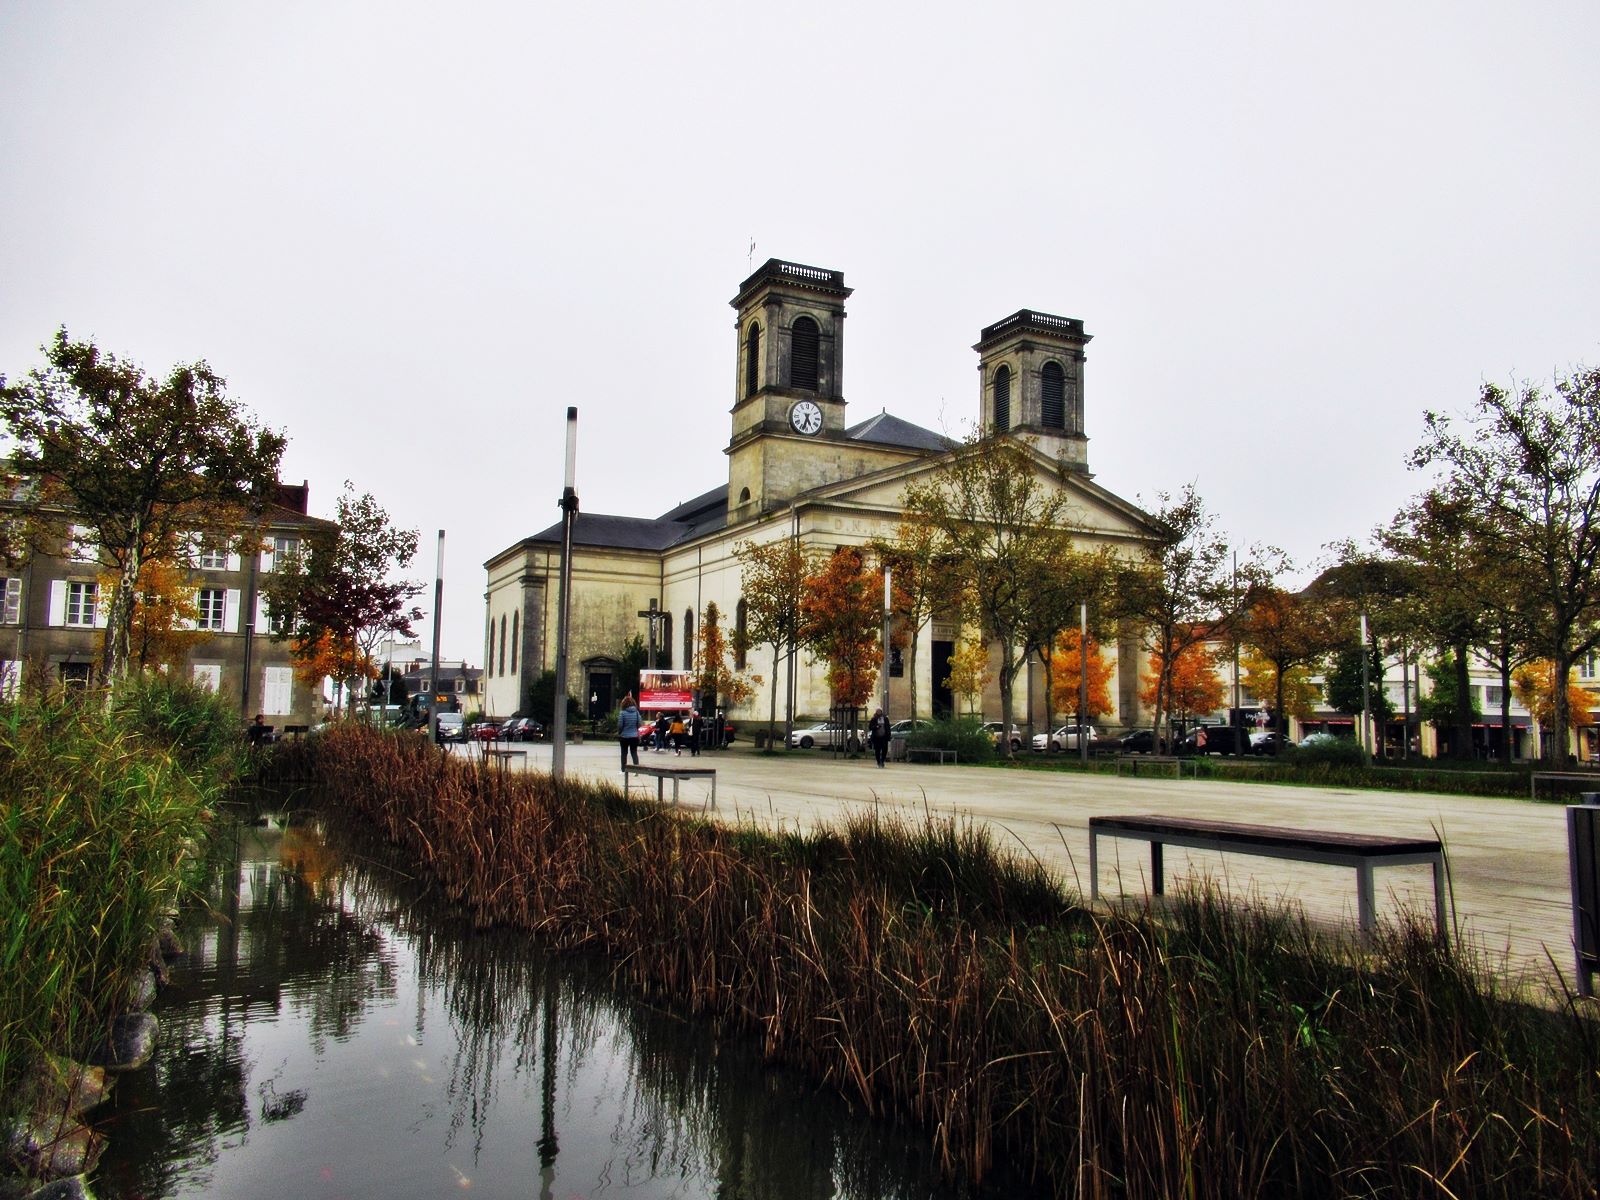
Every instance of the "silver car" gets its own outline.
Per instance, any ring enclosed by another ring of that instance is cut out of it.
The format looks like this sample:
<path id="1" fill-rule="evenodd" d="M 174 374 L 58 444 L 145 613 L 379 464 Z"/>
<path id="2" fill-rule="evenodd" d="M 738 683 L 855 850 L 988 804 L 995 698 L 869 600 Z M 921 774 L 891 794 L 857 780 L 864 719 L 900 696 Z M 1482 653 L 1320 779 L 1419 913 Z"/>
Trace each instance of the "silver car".
<path id="1" fill-rule="evenodd" d="M 1061 726 L 1051 734 L 1035 734 L 1032 739 L 1032 748 L 1034 752 L 1079 750 L 1080 726 L 1073 724 Z M 1094 726 L 1082 726 L 1088 745 L 1092 748 L 1100 736 Z"/>
<path id="2" fill-rule="evenodd" d="M 809 727 L 794 730 L 790 736 L 789 743 L 791 747 L 807 749 L 817 746 L 832 748 L 842 747 L 854 751 L 860 750 L 860 731 L 853 735 L 847 728 L 831 721 L 824 721 Z"/>

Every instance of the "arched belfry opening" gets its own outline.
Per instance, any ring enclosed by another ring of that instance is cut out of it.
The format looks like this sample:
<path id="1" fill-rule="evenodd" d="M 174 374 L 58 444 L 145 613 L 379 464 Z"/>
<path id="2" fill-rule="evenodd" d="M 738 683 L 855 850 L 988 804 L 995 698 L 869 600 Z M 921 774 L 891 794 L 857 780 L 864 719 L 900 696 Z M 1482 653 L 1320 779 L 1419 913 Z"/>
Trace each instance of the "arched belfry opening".
<path id="1" fill-rule="evenodd" d="M 1085 332 L 1081 320 L 1023 309 L 983 329 L 974 348 L 980 355 L 980 426 L 992 435 L 1006 434 L 1025 440 L 1057 460 L 1063 468 L 1088 474 L 1083 399 L 1085 348 L 1092 336 Z"/>

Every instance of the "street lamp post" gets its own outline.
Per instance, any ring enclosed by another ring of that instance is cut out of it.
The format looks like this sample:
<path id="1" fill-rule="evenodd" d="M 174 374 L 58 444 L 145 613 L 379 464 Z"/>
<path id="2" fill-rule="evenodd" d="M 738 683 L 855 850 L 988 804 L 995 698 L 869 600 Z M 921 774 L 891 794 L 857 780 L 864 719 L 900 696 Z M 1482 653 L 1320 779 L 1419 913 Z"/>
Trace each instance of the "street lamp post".
<path id="1" fill-rule="evenodd" d="M 563 780 L 567 716 L 568 639 L 574 525 L 579 506 L 575 486 L 575 467 L 577 420 L 577 408 L 572 406 L 567 408 L 564 486 L 559 505 L 562 510 L 562 554 L 558 585 L 558 619 L 555 690 L 552 726 L 552 778 L 558 784 Z"/>

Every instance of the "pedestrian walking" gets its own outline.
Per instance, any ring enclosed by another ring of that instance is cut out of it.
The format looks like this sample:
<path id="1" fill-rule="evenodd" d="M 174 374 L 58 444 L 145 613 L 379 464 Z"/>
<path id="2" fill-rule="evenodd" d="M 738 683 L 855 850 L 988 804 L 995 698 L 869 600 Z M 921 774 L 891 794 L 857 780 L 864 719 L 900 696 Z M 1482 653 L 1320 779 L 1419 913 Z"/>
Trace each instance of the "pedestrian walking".
<path id="1" fill-rule="evenodd" d="M 704 726 L 704 722 L 697 710 L 693 710 L 686 727 L 686 734 L 692 758 L 699 756 Z"/>
<path id="2" fill-rule="evenodd" d="M 630 754 L 633 766 L 639 765 L 638 750 L 639 746 L 641 717 L 634 698 L 630 691 L 623 699 L 618 721 L 618 736 L 621 765 L 624 770 L 629 764 Z"/>
<path id="3" fill-rule="evenodd" d="M 876 764 L 880 769 L 885 767 L 887 751 L 890 739 L 890 723 L 882 708 L 878 708 L 869 722 L 868 736 L 874 752 Z"/>
<path id="4" fill-rule="evenodd" d="M 685 725 L 682 713 L 674 713 L 671 719 L 669 730 L 670 743 L 676 756 L 681 756 L 683 746 L 685 738 Z"/>

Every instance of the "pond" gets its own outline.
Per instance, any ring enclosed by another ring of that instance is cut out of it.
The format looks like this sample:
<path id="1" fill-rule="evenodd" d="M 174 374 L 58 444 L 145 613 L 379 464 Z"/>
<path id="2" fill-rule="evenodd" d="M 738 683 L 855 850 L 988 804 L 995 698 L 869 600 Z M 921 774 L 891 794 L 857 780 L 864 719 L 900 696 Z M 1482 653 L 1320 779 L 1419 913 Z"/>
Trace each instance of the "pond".
<path id="1" fill-rule="evenodd" d="M 100 1200 L 155 1200 L 166 1197 L 319 1198 L 477 1196 L 804 1200 L 1023 1196 L 1020 1188 L 993 1184 L 981 1194 L 939 1184 L 920 1144 L 788 1071 L 765 1065 L 756 1050 L 613 989 L 603 964 L 543 954 L 527 935 L 474 929 L 422 882 L 381 861 L 385 854 L 340 824 L 309 811 L 236 822 L 213 846 L 207 903 L 184 915 L 179 931 L 189 952 L 176 963 L 155 1010 L 162 1027 L 160 1051 L 150 1066 L 123 1079 L 101 1124 L 111 1142 L 90 1184 Z"/>

